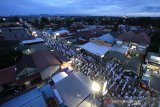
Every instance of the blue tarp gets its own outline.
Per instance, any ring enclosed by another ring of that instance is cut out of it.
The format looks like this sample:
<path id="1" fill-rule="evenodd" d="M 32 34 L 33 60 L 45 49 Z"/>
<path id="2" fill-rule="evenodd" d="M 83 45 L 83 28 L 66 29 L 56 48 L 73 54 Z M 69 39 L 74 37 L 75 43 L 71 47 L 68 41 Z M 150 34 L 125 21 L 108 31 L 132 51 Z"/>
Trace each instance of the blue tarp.
<path id="1" fill-rule="evenodd" d="M 113 44 L 116 40 L 112 35 L 108 33 L 109 34 L 105 34 L 99 37 L 97 38 L 101 40 L 102 40 L 111 44 Z"/>

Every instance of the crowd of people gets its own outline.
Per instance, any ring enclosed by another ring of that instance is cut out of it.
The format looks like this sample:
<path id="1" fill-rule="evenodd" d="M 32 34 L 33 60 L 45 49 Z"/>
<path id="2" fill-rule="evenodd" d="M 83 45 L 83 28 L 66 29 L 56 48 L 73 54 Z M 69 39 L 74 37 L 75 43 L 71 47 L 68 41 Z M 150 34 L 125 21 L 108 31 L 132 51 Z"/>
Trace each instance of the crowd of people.
<path id="1" fill-rule="evenodd" d="M 151 95 L 149 91 L 145 91 L 137 87 L 137 84 L 136 84 L 138 76 L 137 75 L 133 76 L 127 76 L 123 71 L 123 67 L 121 63 L 118 59 L 114 58 L 107 58 L 110 60 L 104 60 L 100 58 L 99 61 L 90 55 L 82 52 L 76 47 L 66 40 L 65 39 L 59 40 L 58 40 L 54 38 L 49 38 L 46 36 L 42 36 L 46 43 L 55 50 L 56 50 L 61 54 L 69 59 L 73 60 L 72 61 L 72 66 L 74 70 L 73 69 L 74 73 L 76 71 L 82 72 L 92 80 L 98 82 L 103 88 L 103 84 L 106 82 L 107 82 L 107 86 L 105 88 L 107 89 L 107 93 L 103 94 L 102 95 L 102 99 L 104 99 L 109 96 L 120 98 L 134 99 L 135 97 L 140 99 L 144 99 Z M 144 107 L 148 106 L 148 104 L 151 106 L 155 106 L 155 103 L 149 103 L 145 100 L 140 100 L 141 102 L 141 106 Z"/>

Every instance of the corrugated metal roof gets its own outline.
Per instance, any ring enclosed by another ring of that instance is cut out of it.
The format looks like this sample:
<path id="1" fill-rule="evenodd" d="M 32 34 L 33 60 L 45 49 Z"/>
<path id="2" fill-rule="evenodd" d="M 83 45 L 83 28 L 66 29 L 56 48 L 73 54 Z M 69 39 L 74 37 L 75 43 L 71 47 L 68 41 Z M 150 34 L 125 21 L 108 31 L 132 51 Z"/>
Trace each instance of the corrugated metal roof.
<path id="1" fill-rule="evenodd" d="M 33 39 L 36 38 L 28 34 L 25 30 L 25 29 L 12 30 L 8 28 L 2 28 L 2 33 L 5 40 L 16 40 L 20 41 Z"/>
<path id="2" fill-rule="evenodd" d="M 154 89 L 155 90 L 159 91 L 160 93 L 160 84 L 159 86 L 160 79 L 160 75 L 158 74 L 154 75 L 151 75 L 150 78 L 150 84 L 149 82 L 150 87 Z"/>
<path id="3" fill-rule="evenodd" d="M 85 50 L 98 56 L 101 56 L 105 54 L 109 51 L 117 51 L 124 54 L 128 51 L 128 48 L 124 48 L 114 45 L 111 47 L 97 44 L 95 43 L 89 42 L 85 44 L 80 46 L 81 48 Z"/>
<path id="4" fill-rule="evenodd" d="M 54 66 L 56 66 L 60 64 L 60 63 L 51 52 L 47 50 L 43 50 L 43 51 L 36 52 L 30 55 L 24 55 L 20 60 L 17 65 L 17 73 L 18 75 L 21 71 L 22 72 L 23 69 L 28 68 L 35 68 L 37 69 L 33 72 L 40 72 L 44 70 L 49 67 Z M 28 72 L 27 70 L 26 75 Z"/>
<path id="5" fill-rule="evenodd" d="M 12 99 L 1 105 L 1 107 L 47 107 L 47 106 L 43 97 L 42 93 L 36 88 L 19 96 Z"/>
<path id="6" fill-rule="evenodd" d="M 90 79 L 80 72 L 76 72 L 78 73 L 72 74 L 69 76 L 63 79 L 57 83 L 56 82 L 55 86 L 63 100 L 65 104 L 69 107 L 76 107 L 78 105 L 90 95 L 92 91 L 91 90 L 91 83 L 92 83 Z"/>
<path id="7" fill-rule="evenodd" d="M 107 34 L 105 34 L 99 37 L 97 38 L 101 40 L 102 40 L 111 44 L 112 44 L 117 40 L 109 33 Z"/>

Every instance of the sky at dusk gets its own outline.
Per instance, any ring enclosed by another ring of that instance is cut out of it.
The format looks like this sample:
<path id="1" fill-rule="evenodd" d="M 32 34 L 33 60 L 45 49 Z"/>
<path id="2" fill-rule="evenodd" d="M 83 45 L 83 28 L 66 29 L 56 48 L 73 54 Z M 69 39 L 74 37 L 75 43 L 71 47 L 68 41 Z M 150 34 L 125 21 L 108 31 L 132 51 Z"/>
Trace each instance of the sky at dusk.
<path id="1" fill-rule="evenodd" d="M 109 16 L 120 16 L 124 15 L 133 16 L 160 16 L 160 0 L 0 0 L 0 16 L 5 15 L 5 16 L 12 15 L 21 15 L 40 14 L 48 14 L 52 15 L 59 14 L 74 14 L 87 15 L 104 16 L 102 15 Z"/>

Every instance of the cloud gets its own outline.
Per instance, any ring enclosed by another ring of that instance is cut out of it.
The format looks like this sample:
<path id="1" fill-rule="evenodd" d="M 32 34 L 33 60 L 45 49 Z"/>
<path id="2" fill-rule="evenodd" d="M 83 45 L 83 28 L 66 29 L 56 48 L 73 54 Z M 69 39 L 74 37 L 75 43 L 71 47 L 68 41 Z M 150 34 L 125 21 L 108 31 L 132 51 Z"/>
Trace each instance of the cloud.
<path id="1" fill-rule="evenodd" d="M 148 16 L 155 14 L 159 15 L 160 11 L 160 0 L 136 0 L 138 1 L 132 0 L 12 0 L 12 3 L 11 0 L 1 0 L 0 7 L 1 10 L 0 15 L 15 15 L 20 14 L 24 15 L 33 14 L 76 14 L 98 15 L 105 15 L 109 16 L 114 15 L 134 15 L 140 15 L 142 12 L 143 14 L 141 15 L 150 15 Z"/>

